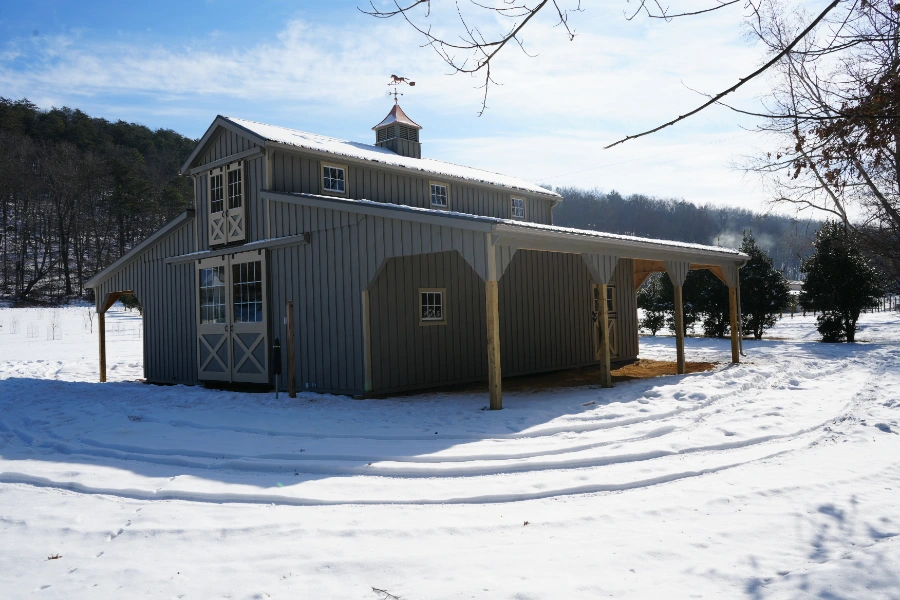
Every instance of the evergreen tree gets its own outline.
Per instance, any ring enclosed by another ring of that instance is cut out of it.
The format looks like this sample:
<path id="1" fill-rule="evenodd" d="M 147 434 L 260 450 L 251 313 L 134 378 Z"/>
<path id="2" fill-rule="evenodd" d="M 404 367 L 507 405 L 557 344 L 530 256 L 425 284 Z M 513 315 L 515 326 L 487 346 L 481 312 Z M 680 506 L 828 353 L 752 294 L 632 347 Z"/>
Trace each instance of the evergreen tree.
<path id="1" fill-rule="evenodd" d="M 728 287 L 707 268 L 695 271 L 691 271 L 688 276 L 691 281 L 692 302 L 696 309 L 702 316 L 702 326 L 705 336 L 723 338 L 730 332 L 730 313 Z M 688 282 L 686 281 L 686 290 Z"/>
<path id="2" fill-rule="evenodd" d="M 672 298 L 667 302 L 662 296 L 661 277 L 668 277 L 663 273 L 653 273 L 646 281 L 637 292 L 637 306 L 644 311 L 644 315 L 639 324 L 641 328 L 649 330 L 653 336 L 665 325 L 667 311 L 671 310 Z"/>
<path id="3" fill-rule="evenodd" d="M 825 341 L 835 342 L 845 340 L 854 343 L 857 322 L 862 309 L 875 307 L 884 292 L 881 276 L 861 252 L 857 238 L 836 222 L 827 221 L 817 233 L 815 243 L 815 253 L 803 262 L 801 271 L 807 275 L 801 295 L 801 303 L 809 310 L 823 311 L 818 318 L 818 329 Z"/>
<path id="4" fill-rule="evenodd" d="M 776 324 L 776 316 L 784 307 L 789 305 L 790 287 L 782 272 L 774 268 L 772 259 L 756 244 L 751 231 L 748 235 L 745 231 L 740 250 L 750 257 L 748 263 L 740 269 L 740 280 L 742 331 L 746 334 L 751 333 L 757 341 L 762 338 L 764 331 Z"/>

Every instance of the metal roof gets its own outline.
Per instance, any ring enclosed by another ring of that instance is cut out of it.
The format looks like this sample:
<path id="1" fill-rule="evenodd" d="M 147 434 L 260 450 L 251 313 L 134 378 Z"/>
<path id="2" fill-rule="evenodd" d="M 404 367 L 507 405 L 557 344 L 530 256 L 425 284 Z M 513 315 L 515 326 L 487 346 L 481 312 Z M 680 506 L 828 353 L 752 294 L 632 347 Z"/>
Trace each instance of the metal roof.
<path id="1" fill-rule="evenodd" d="M 374 130 L 387 125 L 398 123 L 419 129 L 423 128 L 409 118 L 398 104 L 395 104 L 385 118 L 378 124 L 372 128 Z"/>

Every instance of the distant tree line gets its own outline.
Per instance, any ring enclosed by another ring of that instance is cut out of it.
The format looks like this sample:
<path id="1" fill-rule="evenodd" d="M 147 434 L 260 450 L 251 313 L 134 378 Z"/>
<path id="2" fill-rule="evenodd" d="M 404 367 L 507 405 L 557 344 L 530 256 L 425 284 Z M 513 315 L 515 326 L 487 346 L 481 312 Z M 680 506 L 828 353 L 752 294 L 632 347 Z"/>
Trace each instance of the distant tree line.
<path id="1" fill-rule="evenodd" d="M 743 232 L 752 230 L 756 242 L 772 259 L 776 269 L 782 271 L 789 280 L 801 279 L 801 261 L 813 251 L 813 239 L 822 222 L 811 220 L 799 220 L 785 216 L 761 214 L 745 209 L 720 206 L 698 205 L 684 200 L 655 198 L 637 194 L 624 197 L 615 191 L 607 192 L 564 187 L 555 189 L 565 198 L 553 211 L 554 224 L 645 237 L 738 248 L 741 244 Z"/>
<path id="2" fill-rule="evenodd" d="M 41 110 L 27 100 L 16 101 L 0 98 L 0 270 L 2 274 L 1 296 L 18 302 L 57 301 L 85 295 L 84 282 L 191 204 L 193 193 L 191 178 L 178 176 L 178 168 L 197 142 L 173 131 L 161 129 L 154 131 L 137 124 L 93 118 L 74 108 Z"/>

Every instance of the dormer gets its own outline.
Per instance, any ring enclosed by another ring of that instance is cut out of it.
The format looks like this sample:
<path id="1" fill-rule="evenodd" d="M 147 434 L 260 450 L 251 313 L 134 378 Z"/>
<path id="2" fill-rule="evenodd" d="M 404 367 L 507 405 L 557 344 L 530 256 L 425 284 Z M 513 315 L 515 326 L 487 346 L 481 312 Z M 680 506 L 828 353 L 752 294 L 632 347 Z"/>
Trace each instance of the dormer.
<path id="1" fill-rule="evenodd" d="M 376 134 L 376 145 L 391 150 L 399 155 L 416 158 L 421 158 L 421 145 L 419 137 L 419 131 L 422 127 L 410 119 L 397 103 L 386 117 L 377 125 L 372 128 Z"/>

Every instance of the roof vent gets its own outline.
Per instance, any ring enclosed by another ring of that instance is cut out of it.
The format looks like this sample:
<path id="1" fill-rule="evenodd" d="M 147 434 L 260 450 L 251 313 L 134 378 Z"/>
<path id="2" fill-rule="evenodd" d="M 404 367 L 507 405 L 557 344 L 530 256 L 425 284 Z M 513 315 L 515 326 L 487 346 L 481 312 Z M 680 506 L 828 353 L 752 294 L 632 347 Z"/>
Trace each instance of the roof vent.
<path id="1" fill-rule="evenodd" d="M 389 114 L 377 125 L 373 129 L 376 133 L 376 145 L 391 150 L 400 155 L 415 158 L 421 158 L 421 145 L 418 132 L 423 128 L 407 116 L 396 102 Z"/>

